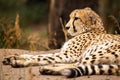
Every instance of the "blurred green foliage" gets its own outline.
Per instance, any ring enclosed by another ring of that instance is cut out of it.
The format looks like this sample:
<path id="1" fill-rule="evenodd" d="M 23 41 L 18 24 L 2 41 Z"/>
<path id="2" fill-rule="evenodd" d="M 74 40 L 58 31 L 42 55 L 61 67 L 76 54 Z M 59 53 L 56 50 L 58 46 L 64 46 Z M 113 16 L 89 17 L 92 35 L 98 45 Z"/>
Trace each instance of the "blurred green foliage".
<path id="1" fill-rule="evenodd" d="M 21 27 L 27 26 L 28 25 L 37 23 L 42 22 L 48 20 L 46 19 L 47 17 L 47 13 L 46 0 L 42 1 L 38 0 L 0 0 L 0 18 L 4 17 L 9 18 L 10 18 L 14 19 L 17 13 L 19 13 L 20 17 L 20 23 Z"/>

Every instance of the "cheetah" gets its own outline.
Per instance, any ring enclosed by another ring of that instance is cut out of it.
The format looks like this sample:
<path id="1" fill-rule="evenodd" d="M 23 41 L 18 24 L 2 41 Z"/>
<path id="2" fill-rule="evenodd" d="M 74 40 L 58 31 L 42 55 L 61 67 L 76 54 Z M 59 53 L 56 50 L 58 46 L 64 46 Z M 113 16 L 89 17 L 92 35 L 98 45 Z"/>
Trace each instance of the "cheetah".
<path id="1" fill-rule="evenodd" d="M 40 66 L 40 73 L 46 75 L 51 75 L 49 74 L 56 75 L 61 75 L 65 76 L 69 78 L 77 77 L 81 76 L 86 75 L 108 74 L 109 75 L 118 73 L 120 69 L 120 35 L 107 34 L 104 28 L 103 22 L 100 16 L 94 11 L 91 8 L 87 7 L 83 9 L 77 9 L 71 12 L 70 16 L 70 20 L 68 22 L 65 27 L 68 33 L 68 34 L 72 36 L 73 37 L 66 42 L 65 42 L 60 51 L 61 52 L 50 54 L 30 55 L 29 54 L 15 55 L 8 57 L 4 58 L 3 60 L 3 64 L 6 65 L 10 65 L 13 67 L 17 67 L 17 68 L 21 67 L 36 66 Z"/>

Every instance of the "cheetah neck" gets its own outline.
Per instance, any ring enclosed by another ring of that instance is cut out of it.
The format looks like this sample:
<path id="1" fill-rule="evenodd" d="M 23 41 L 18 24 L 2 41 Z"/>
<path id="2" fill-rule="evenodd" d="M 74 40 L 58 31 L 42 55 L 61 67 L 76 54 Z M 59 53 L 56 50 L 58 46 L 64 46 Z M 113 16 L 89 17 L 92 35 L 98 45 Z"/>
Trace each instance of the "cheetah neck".
<path id="1" fill-rule="evenodd" d="M 90 30 L 86 30 L 88 31 L 75 35 L 74 37 L 78 36 L 82 35 L 80 36 L 84 35 L 95 35 L 96 36 L 102 34 L 106 34 L 106 32 L 104 28 L 93 28 Z M 93 37 L 94 36 L 92 36 L 92 37 Z"/>

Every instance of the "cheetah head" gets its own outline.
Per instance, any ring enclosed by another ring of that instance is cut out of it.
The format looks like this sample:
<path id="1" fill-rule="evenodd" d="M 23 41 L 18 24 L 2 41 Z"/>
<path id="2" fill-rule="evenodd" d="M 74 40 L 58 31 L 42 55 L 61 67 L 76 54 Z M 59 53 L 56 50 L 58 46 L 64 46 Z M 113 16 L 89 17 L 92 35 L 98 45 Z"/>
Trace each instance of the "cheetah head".
<path id="1" fill-rule="evenodd" d="M 87 7 L 83 9 L 77 9 L 71 12 L 70 16 L 70 20 L 68 22 L 65 27 L 69 35 L 74 36 L 78 35 L 79 34 L 85 33 L 92 30 L 96 28 L 100 28 L 101 25 L 103 28 L 103 23 L 101 19 L 91 8 Z"/>

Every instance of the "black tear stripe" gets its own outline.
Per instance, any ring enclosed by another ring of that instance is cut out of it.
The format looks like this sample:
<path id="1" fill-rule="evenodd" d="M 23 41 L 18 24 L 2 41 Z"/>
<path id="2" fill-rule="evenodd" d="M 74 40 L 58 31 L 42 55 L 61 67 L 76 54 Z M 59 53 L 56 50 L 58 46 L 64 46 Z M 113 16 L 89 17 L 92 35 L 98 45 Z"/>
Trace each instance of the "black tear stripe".
<path id="1" fill-rule="evenodd" d="M 78 19 L 84 24 L 85 24 L 80 17 L 75 17 L 72 24 L 73 26 L 73 28 L 74 32 L 78 32 L 77 31 L 74 24 L 75 20 L 79 20 Z"/>
<path id="2" fill-rule="evenodd" d="M 73 26 L 73 31 L 76 32 L 78 31 L 76 29 L 74 23 L 76 19 L 74 19 L 72 24 Z"/>

